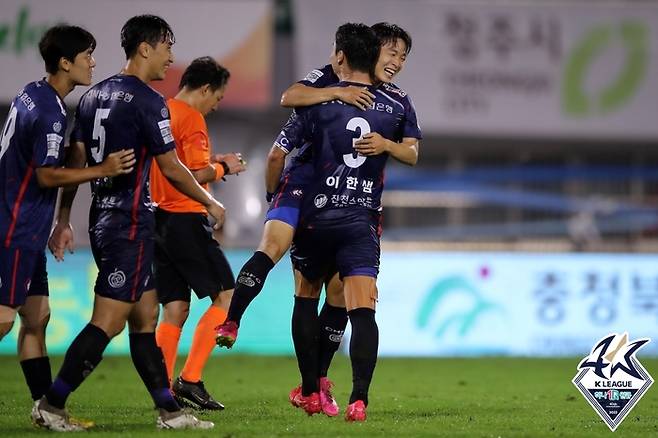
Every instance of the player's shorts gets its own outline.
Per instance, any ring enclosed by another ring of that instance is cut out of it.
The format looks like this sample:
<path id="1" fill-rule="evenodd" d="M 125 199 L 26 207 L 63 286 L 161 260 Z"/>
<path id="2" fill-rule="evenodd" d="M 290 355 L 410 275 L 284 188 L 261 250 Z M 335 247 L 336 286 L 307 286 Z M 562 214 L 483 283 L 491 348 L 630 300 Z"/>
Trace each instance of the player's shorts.
<path id="1" fill-rule="evenodd" d="M 102 237 L 90 232 L 90 243 L 93 256 L 99 270 L 94 290 L 97 295 L 125 302 L 139 302 L 143 292 L 154 289 L 152 270 L 154 243 L 153 239 L 130 240 L 122 236 L 113 237 L 109 236 Z"/>
<path id="2" fill-rule="evenodd" d="M 37 251 L 24 249 L 0 247 L 0 305 L 12 307 L 18 307 L 24 304 L 28 296 L 48 296 L 49 294 L 45 251 Z"/>
<path id="3" fill-rule="evenodd" d="M 286 170 L 282 176 L 279 186 L 274 194 L 267 213 L 265 221 L 274 220 L 278 220 L 286 223 L 296 229 L 299 219 L 299 214 L 305 190 L 309 182 L 312 179 L 313 167 L 312 163 L 300 163 Z"/>
<path id="4" fill-rule="evenodd" d="M 212 236 L 212 228 L 209 224 L 207 216 L 199 213 L 173 213 L 158 209 L 156 213 L 156 241 L 154 271 L 156 288 L 160 302 L 164 304 L 173 301 L 190 301 L 192 289 L 200 299 L 209 296 L 214 296 L 222 291 L 234 289 L 235 279 L 231 268 L 219 244 Z"/>
<path id="5" fill-rule="evenodd" d="M 311 281 L 317 280 L 328 275 L 331 269 L 337 270 L 341 279 L 350 276 L 365 276 L 377 278 L 380 261 L 380 248 L 379 229 L 380 217 L 378 213 L 360 210 L 353 213 L 347 213 L 339 219 L 315 221 L 297 230 L 291 249 L 291 259 L 294 268 L 302 273 L 304 277 Z"/>

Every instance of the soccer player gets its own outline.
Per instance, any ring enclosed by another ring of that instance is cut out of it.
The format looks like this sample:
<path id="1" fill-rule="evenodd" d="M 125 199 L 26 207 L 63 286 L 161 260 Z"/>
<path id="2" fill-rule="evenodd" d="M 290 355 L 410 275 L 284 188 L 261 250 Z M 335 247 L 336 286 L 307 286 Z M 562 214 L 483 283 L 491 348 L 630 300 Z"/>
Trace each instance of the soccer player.
<path id="1" fill-rule="evenodd" d="M 0 340 L 10 331 L 14 323 L 16 312 L 22 317 L 18 338 L 18 353 L 22 369 L 33 399 L 38 401 L 52 384 L 51 369 L 45 341 L 45 332 L 50 316 L 45 250 L 57 198 L 57 187 L 85 182 L 95 178 L 110 177 L 131 171 L 135 161 L 133 152 L 124 150 L 113 153 L 101 164 L 81 169 L 64 169 L 64 137 L 67 127 L 66 111 L 63 100 L 77 85 L 90 85 L 95 61 L 92 55 L 97 42 L 89 32 L 79 27 L 61 24 L 48 29 L 39 41 L 39 49 L 44 62 L 47 75 L 44 79 L 27 84 L 14 99 L 0 137 L 0 296 Z"/>
<path id="2" fill-rule="evenodd" d="M 371 30 L 363 25 L 345 24 L 337 30 L 333 64 L 342 81 L 338 85 L 364 84 L 375 97 L 373 105 L 364 111 L 338 101 L 299 109 L 286 125 L 276 142 L 294 147 L 310 142 L 314 176 L 306 191 L 301 215 L 291 254 L 294 268 L 310 283 L 326 277 L 329 268 L 335 264 L 344 284 L 345 301 L 353 330 L 350 346 L 353 374 L 353 388 L 346 414 L 347 421 L 365 421 L 368 392 L 377 357 L 378 333 L 375 317 L 375 305 L 377 296 L 376 281 L 379 265 L 379 230 L 384 168 L 389 154 L 365 155 L 354 152 L 355 135 L 362 137 L 371 132 L 376 132 L 383 138 L 398 143 L 406 137 L 421 138 L 412 104 L 396 87 L 391 86 L 380 89 L 372 85 L 369 73 L 377 60 L 377 51 L 372 55 Z M 317 302 L 305 300 L 297 287 L 292 329 L 298 324 L 301 331 L 295 343 L 302 380 L 301 406 L 310 414 L 321 412 L 320 388 L 318 380 L 317 317 Z"/>
<path id="3" fill-rule="evenodd" d="M 97 84 L 84 94 L 78 106 L 72 138 L 84 151 L 82 158 L 91 163 L 98 163 L 108 154 L 122 147 L 132 147 L 136 150 L 137 163 L 134 172 L 119 177 L 99 179 L 92 182 L 93 195 L 89 226 L 92 251 L 99 271 L 95 286 L 94 307 L 90 323 L 79 333 L 69 348 L 57 377 L 33 413 L 40 425 L 57 430 L 71 430 L 72 426 L 64 409 L 67 398 L 100 363 L 104 350 L 112 338 L 121 332 L 128 321 L 131 357 L 137 370 L 159 411 L 156 424 L 160 428 L 212 428 L 214 424 L 184 413 L 171 394 L 162 352 L 156 343 L 155 334 L 158 312 L 158 300 L 152 285 L 151 265 L 153 257 L 155 220 L 148 186 L 151 161 L 154 156 L 161 171 L 178 190 L 202 204 L 221 225 L 224 213 L 223 206 L 199 185 L 186 167 L 178 160 L 171 131 L 168 109 L 162 96 L 146 85 L 153 80 L 162 80 L 173 59 L 174 34 L 168 23 L 158 16 L 141 15 L 130 18 L 121 29 L 121 43 L 128 61 L 121 72 Z M 67 247 L 71 229 L 68 222 L 74 192 L 62 198 L 57 225 L 51 239 L 55 248 Z"/>
<path id="4" fill-rule="evenodd" d="M 151 188 L 154 202 L 158 205 L 156 212 L 156 239 L 154 273 L 157 294 L 165 312 L 156 332 L 156 340 L 164 355 L 169 381 L 172 380 L 181 331 L 189 312 L 192 288 L 200 299 L 210 296 L 212 300 L 211 305 L 198 322 L 190 351 L 182 371 L 173 383 L 172 390 L 178 401 L 203 409 L 218 410 L 225 408 L 209 394 L 201 380 L 202 373 L 215 345 L 215 327 L 224 322 L 235 284 L 231 268 L 217 241 L 213 239 L 205 207 L 176 190 L 163 175 L 156 163 L 151 170 Z M 216 109 L 224 94 L 230 72 L 210 57 L 202 57 L 192 61 L 181 77 L 178 94 L 167 102 L 171 118 L 171 127 L 178 157 L 205 189 L 210 183 L 245 170 L 244 163 L 238 153 L 211 156 L 211 145 L 204 117 Z"/>
<path id="5" fill-rule="evenodd" d="M 316 307 L 322 284 L 325 283 L 326 299 L 317 321 L 320 328 L 319 337 L 319 377 L 321 392 L 322 410 L 326 415 L 338 414 L 338 408 L 331 394 L 332 383 L 327 377 L 331 361 L 340 344 L 347 322 L 344 297 L 342 293 L 342 284 L 337 275 L 332 275 L 330 281 L 321 281 L 311 284 L 298 274 L 295 281 L 298 286 L 300 301 L 308 301 Z M 369 92 L 367 87 L 345 86 L 334 86 L 339 80 L 334 71 L 336 66 L 330 64 L 309 73 L 304 80 L 292 85 L 282 96 L 282 106 L 303 106 L 322 102 L 335 98 L 364 109 L 372 104 L 371 98 L 373 94 Z M 402 70 L 412 46 L 411 36 L 403 29 L 394 24 L 381 22 L 371 26 L 380 41 L 381 49 L 375 72 L 375 83 L 404 96 L 406 93 L 390 82 Z M 414 118 L 408 121 L 410 127 L 401 142 L 393 142 L 376 133 L 367 133 L 355 143 L 355 150 L 368 156 L 386 153 L 404 164 L 415 165 L 417 161 L 420 135 L 414 111 L 409 115 Z M 300 407 L 301 384 L 290 392 L 289 399 L 294 406 Z M 297 334 L 303 333 L 304 325 L 296 323 L 293 316 L 293 339 L 296 343 Z M 353 96 L 355 101 L 347 101 Z"/>
<path id="6" fill-rule="evenodd" d="M 226 323 L 218 328 L 218 344 L 230 347 L 235 341 L 240 320 L 248 305 L 260 291 L 270 270 L 290 246 L 297 224 L 299 208 L 307 182 L 313 176 L 305 148 L 283 170 L 287 153 L 286 145 L 275 144 L 268 157 L 268 196 L 272 198 L 259 248 L 241 270 Z M 363 109 L 371 105 L 374 96 L 367 87 L 355 86 L 334 86 L 338 81 L 332 65 L 328 63 L 325 67 L 311 71 L 305 79 L 291 86 L 282 96 L 281 103 L 285 106 L 305 106 L 337 99 Z M 347 321 L 341 282 L 335 277 L 327 282 L 327 298 L 320 313 L 319 323 L 322 328 L 320 340 L 320 383 L 322 387 L 323 411 L 328 415 L 337 415 L 338 408 L 330 392 L 332 384 L 327 378 L 328 369 L 334 353 L 338 350 Z M 386 23 L 377 23 L 371 27 L 378 36 L 382 48 L 375 70 L 375 76 L 381 87 L 391 86 L 400 93 L 405 93 L 389 83 L 403 68 L 412 43 L 410 35 L 397 25 Z M 385 139 L 377 133 L 369 133 L 355 143 L 355 150 L 367 155 L 386 153 L 402 163 L 415 166 L 418 156 L 419 138 L 409 137 L 398 143 Z M 290 400 L 294 406 L 296 397 L 302 391 L 300 386 L 291 391 Z M 303 289 L 319 290 L 323 282 L 314 285 L 302 284 Z M 415 113 L 411 125 L 416 125 Z"/>

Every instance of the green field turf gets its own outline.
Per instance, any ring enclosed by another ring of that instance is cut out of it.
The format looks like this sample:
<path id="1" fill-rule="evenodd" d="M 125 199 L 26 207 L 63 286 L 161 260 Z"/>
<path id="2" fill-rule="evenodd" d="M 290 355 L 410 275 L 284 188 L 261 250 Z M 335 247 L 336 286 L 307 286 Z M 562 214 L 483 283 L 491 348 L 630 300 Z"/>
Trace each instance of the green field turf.
<path id="1" fill-rule="evenodd" d="M 69 408 L 73 416 L 96 421 L 96 426 L 87 433 L 96 435 L 134 437 L 182 434 L 188 436 L 239 437 L 246 436 L 353 436 L 538 437 L 604 437 L 613 435 L 571 383 L 578 359 L 524 359 L 502 358 L 452 359 L 380 359 L 371 390 L 368 422 L 361 424 L 347 424 L 341 417 L 331 418 L 317 415 L 310 418 L 287 402 L 287 393 L 299 381 L 294 358 L 254 356 L 212 357 L 204 379 L 207 389 L 228 407 L 225 411 L 199 415 L 216 423 L 215 430 L 199 432 L 159 431 L 155 429 L 155 410 L 128 357 L 107 357 L 95 372 L 70 399 Z M 0 356 L 0 376 L 3 386 L 0 392 L 0 437 L 17 436 L 43 436 L 52 432 L 35 429 L 29 421 L 30 400 L 16 358 L 9 356 Z M 649 391 L 614 433 L 614 437 L 641 437 L 658 436 L 658 383 Z M 335 362 L 330 376 L 336 383 L 335 393 L 342 409 L 346 403 L 351 380 L 348 360 L 341 355 Z M 653 377 L 658 377 L 658 359 L 640 359 Z M 57 370 L 62 358 L 53 358 L 54 366 Z"/>

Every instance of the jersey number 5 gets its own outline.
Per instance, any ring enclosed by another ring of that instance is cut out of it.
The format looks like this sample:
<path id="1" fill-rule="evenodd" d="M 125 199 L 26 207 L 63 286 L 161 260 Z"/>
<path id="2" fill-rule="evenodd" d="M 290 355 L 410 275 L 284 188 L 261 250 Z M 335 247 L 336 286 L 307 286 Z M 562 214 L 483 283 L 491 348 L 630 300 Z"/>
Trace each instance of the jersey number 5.
<path id="1" fill-rule="evenodd" d="M 102 125 L 102 120 L 107 119 L 110 113 L 110 109 L 97 109 L 95 115 L 93 130 L 92 135 L 92 140 L 98 140 L 98 146 L 91 146 L 91 153 L 93 158 L 96 163 L 101 163 L 103 160 L 103 155 L 105 147 L 105 129 Z"/>
<path id="2" fill-rule="evenodd" d="M 353 132 L 357 132 L 357 127 L 360 131 L 360 134 L 358 138 L 353 138 L 352 141 L 353 148 L 357 141 L 361 139 L 365 135 L 371 132 L 371 127 L 366 119 L 359 117 L 354 117 L 347 122 L 346 129 Z M 355 157 L 353 153 L 343 154 L 344 163 L 351 168 L 358 168 L 366 161 L 367 157 L 359 154 Z"/>

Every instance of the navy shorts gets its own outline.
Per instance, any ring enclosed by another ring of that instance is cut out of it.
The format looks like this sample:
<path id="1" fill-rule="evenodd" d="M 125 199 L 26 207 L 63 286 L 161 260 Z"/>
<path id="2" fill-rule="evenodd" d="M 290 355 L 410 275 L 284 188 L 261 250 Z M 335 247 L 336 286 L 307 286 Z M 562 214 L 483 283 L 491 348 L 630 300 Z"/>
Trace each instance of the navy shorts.
<path id="1" fill-rule="evenodd" d="M 38 251 L 14 248 L 8 248 L 0 247 L 0 305 L 12 307 L 18 307 L 24 304 L 28 296 L 49 296 L 45 251 Z"/>
<path id="2" fill-rule="evenodd" d="M 130 240 L 120 235 L 113 239 L 108 236 L 101 238 L 90 232 L 90 239 L 92 254 L 99 270 L 94 289 L 95 293 L 101 296 L 125 302 L 135 302 L 139 301 L 144 291 L 154 289 L 152 270 L 154 239 Z"/>
<path id="3" fill-rule="evenodd" d="M 338 219 L 334 219 L 327 221 L 315 221 L 297 230 L 291 249 L 291 259 L 294 268 L 302 273 L 304 277 L 311 281 L 320 279 L 328 275 L 332 269 L 337 270 L 341 279 L 350 276 L 365 276 L 377 278 L 380 261 L 379 214 L 370 212 L 358 211 Z"/>
<path id="4" fill-rule="evenodd" d="M 313 175 L 313 167 L 312 163 L 299 163 L 287 169 L 282 176 L 281 181 L 273 197 L 266 215 L 266 222 L 270 220 L 278 220 L 286 223 L 296 229 L 299 219 L 299 214 L 305 190 Z"/>
<path id="5" fill-rule="evenodd" d="M 156 288 L 160 302 L 164 304 L 174 301 L 191 301 L 191 288 L 200 299 L 209 296 L 214 296 L 221 291 L 234 289 L 235 281 L 232 269 L 218 243 L 212 236 L 212 229 L 205 214 L 197 213 L 172 213 L 157 208 L 155 215 L 156 219 L 156 238 L 154 271 Z"/>

